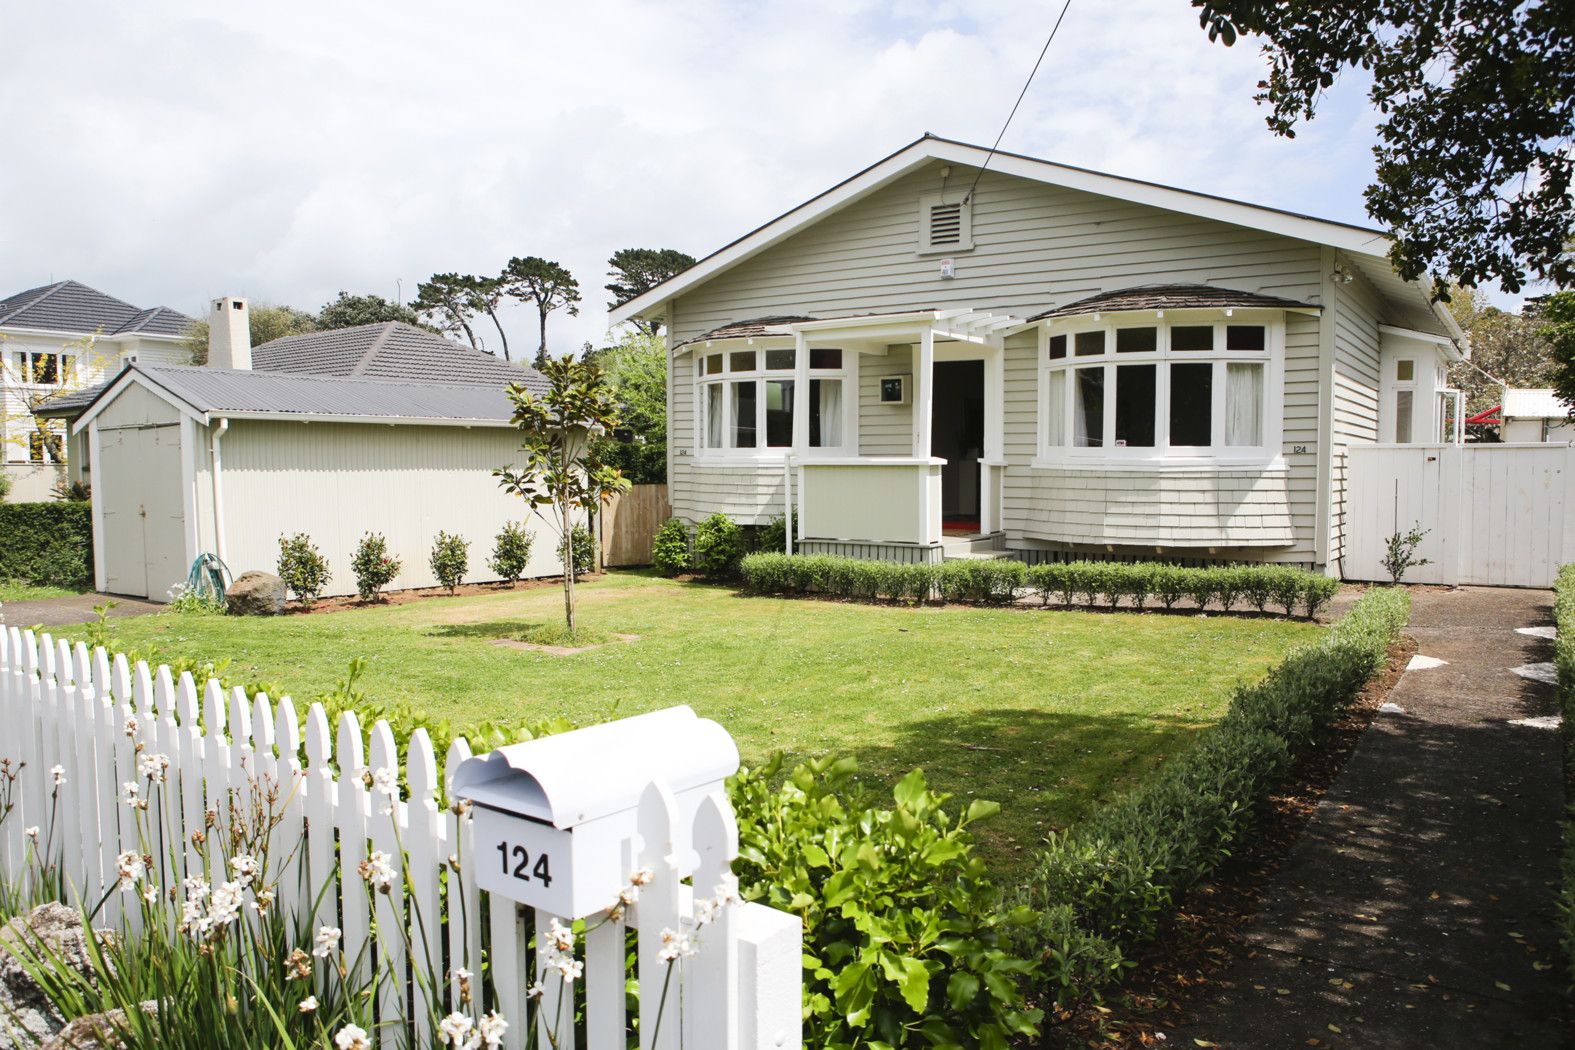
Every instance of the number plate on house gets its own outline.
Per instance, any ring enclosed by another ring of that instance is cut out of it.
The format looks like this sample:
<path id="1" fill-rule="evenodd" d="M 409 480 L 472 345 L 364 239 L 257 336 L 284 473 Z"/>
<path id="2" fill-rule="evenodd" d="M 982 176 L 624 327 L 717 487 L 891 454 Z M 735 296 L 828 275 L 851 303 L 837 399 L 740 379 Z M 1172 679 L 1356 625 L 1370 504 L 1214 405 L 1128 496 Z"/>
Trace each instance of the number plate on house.
<path id="1" fill-rule="evenodd" d="M 474 808 L 474 854 L 470 859 L 480 888 L 526 905 L 562 915 L 571 915 L 573 879 L 573 832 L 484 806 Z"/>

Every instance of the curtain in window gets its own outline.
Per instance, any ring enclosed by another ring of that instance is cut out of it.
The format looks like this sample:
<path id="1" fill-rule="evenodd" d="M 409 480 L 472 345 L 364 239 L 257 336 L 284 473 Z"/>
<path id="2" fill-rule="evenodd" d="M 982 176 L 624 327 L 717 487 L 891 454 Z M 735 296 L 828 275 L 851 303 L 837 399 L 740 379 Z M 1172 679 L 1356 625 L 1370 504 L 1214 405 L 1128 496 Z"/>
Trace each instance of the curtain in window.
<path id="1" fill-rule="evenodd" d="M 1410 443 L 1413 438 L 1414 392 L 1408 389 L 1396 391 L 1396 430 L 1395 439 L 1396 443 Z"/>
<path id="2" fill-rule="evenodd" d="M 723 387 L 719 384 L 712 384 L 705 387 L 706 403 L 706 418 L 707 424 L 705 445 L 709 448 L 723 448 L 723 426 L 724 422 L 723 403 Z"/>
<path id="3" fill-rule="evenodd" d="M 1263 366 L 1258 363 L 1232 363 L 1227 364 L 1226 387 L 1226 445 L 1231 446 L 1260 447 L 1263 443 Z"/>
<path id="4" fill-rule="evenodd" d="M 833 448 L 842 446 L 842 382 L 838 380 L 822 380 L 812 380 L 813 410 L 810 444 L 815 447 Z"/>
<path id="5" fill-rule="evenodd" d="M 1065 396 L 1066 372 L 1056 371 L 1049 374 L 1048 390 L 1047 421 L 1047 444 L 1053 448 L 1066 444 L 1065 427 Z"/>
<path id="6" fill-rule="evenodd" d="M 1104 409 L 1104 367 L 1090 367 L 1075 370 L 1074 445 L 1081 447 L 1100 447 L 1103 443 Z"/>

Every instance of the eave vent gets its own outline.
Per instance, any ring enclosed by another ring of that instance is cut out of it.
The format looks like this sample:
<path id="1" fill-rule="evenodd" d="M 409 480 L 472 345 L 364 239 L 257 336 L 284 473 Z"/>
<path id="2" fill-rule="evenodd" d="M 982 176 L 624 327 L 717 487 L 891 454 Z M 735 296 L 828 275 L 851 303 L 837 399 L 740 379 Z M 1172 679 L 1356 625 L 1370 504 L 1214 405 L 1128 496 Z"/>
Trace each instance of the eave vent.
<path id="1" fill-rule="evenodd" d="M 962 204 L 959 202 L 932 206 L 929 213 L 929 243 L 936 247 L 957 245 L 961 243 L 962 235 Z"/>
<path id="2" fill-rule="evenodd" d="M 967 199 L 959 200 L 954 193 L 951 200 L 939 194 L 928 194 L 921 197 L 919 212 L 918 250 L 922 252 L 953 253 L 972 249 L 971 206 Z"/>

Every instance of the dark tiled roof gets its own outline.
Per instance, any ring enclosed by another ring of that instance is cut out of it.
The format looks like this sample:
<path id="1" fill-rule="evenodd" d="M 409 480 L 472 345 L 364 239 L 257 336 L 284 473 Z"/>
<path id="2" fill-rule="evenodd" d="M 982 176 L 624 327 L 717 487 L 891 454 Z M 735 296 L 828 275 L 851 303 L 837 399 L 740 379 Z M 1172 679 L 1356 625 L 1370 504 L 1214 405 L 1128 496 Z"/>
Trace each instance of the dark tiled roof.
<path id="1" fill-rule="evenodd" d="M 0 326 L 82 333 L 126 334 L 134 332 L 167 335 L 181 335 L 193 321 L 179 312 L 162 307 L 143 309 L 72 280 L 66 280 L 20 292 L 0 301 Z"/>
<path id="2" fill-rule="evenodd" d="M 1100 312 L 1143 311 L 1169 309 L 1215 308 L 1319 309 L 1314 305 L 1288 299 L 1208 285 L 1188 284 L 1167 284 L 1139 286 L 1095 295 L 1028 317 L 1029 322 L 1058 317 L 1081 315 Z"/>
<path id="3" fill-rule="evenodd" d="M 365 417 L 369 419 L 443 420 L 508 423 L 514 410 L 503 384 L 445 383 L 331 377 L 183 366 L 137 366 L 131 368 L 198 411 L 208 413 L 258 413 L 291 416 Z"/>
<path id="4" fill-rule="evenodd" d="M 764 335 L 768 328 L 785 325 L 813 321 L 818 319 L 805 315 L 774 315 L 757 318 L 731 322 L 682 342 L 675 344 L 675 348 L 705 340 L 739 338 Z"/>
<path id="5" fill-rule="evenodd" d="M 382 379 L 436 383 L 504 385 L 518 383 L 537 393 L 546 389 L 546 379 L 538 372 L 451 341 L 429 331 L 397 321 L 283 337 L 252 349 L 252 367 L 258 371 L 324 377 Z"/>
<path id="6" fill-rule="evenodd" d="M 113 379 L 96 384 L 53 396 L 36 405 L 33 409 L 33 415 L 44 418 L 56 418 L 73 419 L 95 400 Z"/>

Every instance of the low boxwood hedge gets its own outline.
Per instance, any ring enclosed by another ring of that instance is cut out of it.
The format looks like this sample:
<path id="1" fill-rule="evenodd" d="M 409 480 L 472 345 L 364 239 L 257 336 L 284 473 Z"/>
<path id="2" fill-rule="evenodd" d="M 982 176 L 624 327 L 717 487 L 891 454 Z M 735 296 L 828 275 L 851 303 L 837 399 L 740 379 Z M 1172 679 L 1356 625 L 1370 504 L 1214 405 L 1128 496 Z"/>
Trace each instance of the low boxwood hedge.
<path id="1" fill-rule="evenodd" d="M 89 502 L 56 501 L 33 503 L 0 503 L 0 575 L 0 579 L 38 585 L 87 588 L 92 586 L 94 574 L 91 515 Z"/>
<path id="2" fill-rule="evenodd" d="M 1081 561 L 1027 566 L 1013 559 L 961 560 L 935 564 L 905 564 L 826 555 L 790 555 L 764 552 L 745 556 L 738 569 L 745 589 L 758 594 L 817 595 L 849 599 L 919 602 L 935 599 L 1005 604 L 1026 595 L 1037 595 L 1043 604 L 1146 608 L 1156 603 L 1169 610 L 1184 598 L 1201 608 L 1279 610 L 1288 615 L 1300 612 L 1310 617 L 1325 608 L 1338 589 L 1338 581 L 1303 569 L 1270 565 L 1194 568 L 1160 564 Z"/>

